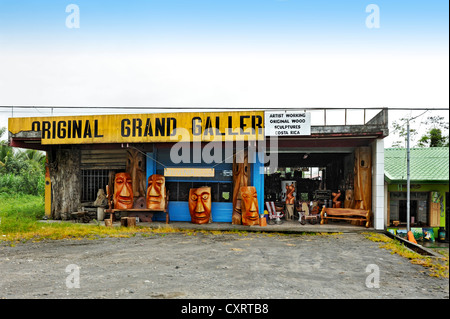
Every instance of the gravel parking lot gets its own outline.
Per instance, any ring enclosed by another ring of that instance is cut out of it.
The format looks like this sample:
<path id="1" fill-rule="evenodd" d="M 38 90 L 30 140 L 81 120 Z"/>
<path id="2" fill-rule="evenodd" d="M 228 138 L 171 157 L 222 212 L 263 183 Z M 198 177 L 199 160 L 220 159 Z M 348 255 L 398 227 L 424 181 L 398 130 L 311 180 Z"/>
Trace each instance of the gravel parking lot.
<path id="1" fill-rule="evenodd" d="M 449 297 L 449 279 L 430 277 L 422 266 L 411 264 L 407 259 L 391 253 L 358 233 L 347 233 L 336 235 L 294 235 L 247 233 L 225 233 L 217 234 L 180 232 L 178 233 L 139 235 L 129 238 L 105 238 L 93 240 L 66 240 L 20 243 L 13 247 L 0 243 L 0 298 L 14 299 L 31 298 L 45 299 L 60 298 L 80 299 L 93 298 L 153 298 L 209 299 L 286 298 L 291 299 L 314 298 L 328 299 L 341 298 L 380 299 L 390 298 L 425 298 L 440 299 Z"/>

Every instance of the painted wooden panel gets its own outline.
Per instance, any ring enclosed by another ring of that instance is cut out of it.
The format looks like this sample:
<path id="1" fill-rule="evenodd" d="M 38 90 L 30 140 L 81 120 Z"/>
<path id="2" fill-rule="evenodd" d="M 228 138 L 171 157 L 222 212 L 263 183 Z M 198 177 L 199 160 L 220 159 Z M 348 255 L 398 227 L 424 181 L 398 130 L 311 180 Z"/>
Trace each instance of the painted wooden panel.
<path id="1" fill-rule="evenodd" d="M 100 169 L 125 170 L 127 161 L 127 149 L 119 149 L 115 150 L 81 150 L 81 169 Z"/>

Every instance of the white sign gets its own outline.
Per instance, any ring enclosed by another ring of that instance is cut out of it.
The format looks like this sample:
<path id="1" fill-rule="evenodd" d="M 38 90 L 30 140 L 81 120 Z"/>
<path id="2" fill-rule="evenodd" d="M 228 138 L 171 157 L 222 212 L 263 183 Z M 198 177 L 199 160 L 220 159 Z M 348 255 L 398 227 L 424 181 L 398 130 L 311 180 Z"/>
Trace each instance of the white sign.
<path id="1" fill-rule="evenodd" d="M 265 115 L 265 120 L 264 124 L 265 128 L 265 136 L 292 136 L 311 135 L 311 113 L 307 112 L 295 111 L 273 111 L 267 112 L 266 110 Z"/>
<path id="2" fill-rule="evenodd" d="M 214 177 L 215 175 L 215 169 L 213 168 L 164 168 L 164 176 L 171 177 Z"/>

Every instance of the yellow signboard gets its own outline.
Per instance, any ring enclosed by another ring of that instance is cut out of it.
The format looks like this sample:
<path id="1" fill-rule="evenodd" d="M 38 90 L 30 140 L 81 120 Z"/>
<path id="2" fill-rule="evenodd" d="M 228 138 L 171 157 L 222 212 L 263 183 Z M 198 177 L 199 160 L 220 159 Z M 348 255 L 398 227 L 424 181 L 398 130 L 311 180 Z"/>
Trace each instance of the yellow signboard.
<path id="1" fill-rule="evenodd" d="M 214 177 L 215 175 L 215 169 L 213 168 L 165 168 L 164 171 L 164 176 L 169 177 Z"/>
<path id="2" fill-rule="evenodd" d="M 51 117 L 10 118 L 8 128 L 13 137 L 25 136 L 29 133 L 40 133 L 42 144 L 129 143 L 194 141 L 223 141 L 264 140 L 264 113 L 259 111 L 240 112 L 199 112 L 177 113 L 141 114 Z"/>

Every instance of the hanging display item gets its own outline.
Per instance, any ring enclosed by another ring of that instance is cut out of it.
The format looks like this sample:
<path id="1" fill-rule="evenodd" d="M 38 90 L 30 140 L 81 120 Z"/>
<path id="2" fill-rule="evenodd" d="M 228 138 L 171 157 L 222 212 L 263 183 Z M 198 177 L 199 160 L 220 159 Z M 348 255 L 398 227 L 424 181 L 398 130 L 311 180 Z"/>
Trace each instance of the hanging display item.
<path id="1" fill-rule="evenodd" d="M 146 198 L 146 202 L 147 208 L 152 210 L 159 211 L 164 211 L 166 208 L 166 194 L 165 177 L 161 175 L 155 174 L 148 177 L 148 182 Z"/>
<path id="2" fill-rule="evenodd" d="M 257 192 L 255 187 L 251 186 L 240 187 L 240 191 L 242 199 L 242 207 L 241 205 L 242 213 L 242 225 L 251 226 L 255 225 L 259 225 L 259 213 L 257 196 Z"/>
<path id="3" fill-rule="evenodd" d="M 212 222 L 211 213 L 212 202 L 211 201 L 211 187 L 202 187 L 200 188 L 194 188 L 190 189 L 189 196 L 189 210 L 191 217 L 191 222 L 195 224 L 204 224 Z"/>
<path id="4" fill-rule="evenodd" d="M 132 180 L 130 174 L 123 172 L 115 174 L 114 185 L 114 197 L 113 195 L 114 207 L 116 209 L 129 209 L 133 208 L 133 199 Z"/>

